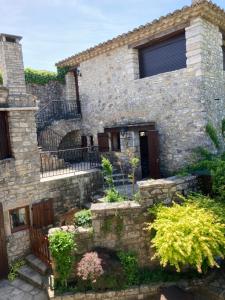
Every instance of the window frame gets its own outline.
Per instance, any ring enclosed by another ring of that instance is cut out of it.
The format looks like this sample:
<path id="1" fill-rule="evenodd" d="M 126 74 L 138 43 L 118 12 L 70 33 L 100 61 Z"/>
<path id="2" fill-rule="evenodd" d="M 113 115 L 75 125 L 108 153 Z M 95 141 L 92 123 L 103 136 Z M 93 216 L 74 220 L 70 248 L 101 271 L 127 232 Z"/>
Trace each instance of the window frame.
<path id="1" fill-rule="evenodd" d="M 24 230 L 28 229 L 30 225 L 30 212 L 28 204 L 27 206 L 18 207 L 13 209 L 10 209 L 9 212 L 10 223 L 11 233 L 13 233 Z M 25 209 L 26 219 L 26 223 L 28 224 L 18 226 L 14 228 L 13 227 L 11 215 L 12 212 L 20 210 L 21 209 Z"/>
<path id="2" fill-rule="evenodd" d="M 139 79 L 141 79 L 158 75 L 175 71 L 185 68 L 187 68 L 187 55 L 186 38 L 185 31 L 184 29 L 172 33 L 172 34 L 161 37 L 145 44 L 140 45 L 142 46 L 137 47 L 138 51 L 139 73 Z M 184 54 L 185 60 L 185 65 L 182 67 L 177 68 L 172 70 L 167 70 L 148 75 L 145 74 L 143 58 L 144 55 L 143 55 L 142 51 L 149 49 L 149 53 L 151 51 L 150 48 L 152 48 L 152 52 L 154 49 L 156 50 L 164 47 L 170 44 L 174 44 L 173 40 L 177 38 L 184 36 L 185 46 L 185 50 Z M 163 45 L 164 42 L 164 46 Z"/>
<path id="3" fill-rule="evenodd" d="M 4 149 L 2 146 L 2 150 L 0 147 L 0 161 L 6 159 L 8 159 L 12 157 L 11 144 L 9 130 L 9 126 L 8 117 L 9 119 L 8 112 L 6 111 L 0 111 L 0 118 L 2 118 L 2 120 L 0 120 L 0 127 L 2 123 L 3 125 L 4 123 L 4 131 L 2 136 L 4 140 L 3 142 L 7 143 L 6 144 Z M 3 129 L 1 128 L 0 128 L 1 131 Z M 4 134 L 4 138 L 3 136 Z M 1 117 L 2 116 L 4 117 Z"/>

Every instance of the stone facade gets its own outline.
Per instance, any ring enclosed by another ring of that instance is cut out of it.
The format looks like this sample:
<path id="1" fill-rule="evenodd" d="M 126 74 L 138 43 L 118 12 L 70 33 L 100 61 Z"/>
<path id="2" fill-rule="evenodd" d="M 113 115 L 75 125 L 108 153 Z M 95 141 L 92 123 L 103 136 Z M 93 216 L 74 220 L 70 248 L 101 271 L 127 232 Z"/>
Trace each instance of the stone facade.
<path id="1" fill-rule="evenodd" d="M 27 83 L 26 86 L 27 93 L 31 94 L 37 97 L 39 110 L 45 107 L 49 102 L 54 101 L 62 101 L 66 96 L 65 89 L 65 85 L 57 81 L 52 81 L 47 84 L 43 85 L 37 84 L 33 84 Z"/>
<path id="2" fill-rule="evenodd" d="M 212 144 L 205 132 L 205 126 L 210 121 L 221 132 L 220 128 L 221 122 L 225 115 L 225 93 L 222 46 L 222 36 L 218 27 L 200 18 L 192 19 L 186 29 L 187 67 L 179 70 L 139 79 L 139 71 L 138 50 L 130 48 L 126 45 L 96 56 L 88 60 L 81 62 L 79 68 L 82 75 L 79 80 L 82 114 L 82 124 L 83 130 L 86 134 L 93 135 L 97 144 L 97 133 L 103 132 L 105 127 L 109 127 L 121 124 L 127 125 L 132 123 L 155 122 L 160 135 L 160 150 L 161 170 L 164 175 L 171 173 L 192 161 L 193 149 L 197 146 L 202 146 L 214 151 Z M 139 140 L 137 132 L 133 131 L 130 143 L 136 147 L 135 154 L 139 155 Z M 120 150 L 124 152 L 124 147 Z"/>

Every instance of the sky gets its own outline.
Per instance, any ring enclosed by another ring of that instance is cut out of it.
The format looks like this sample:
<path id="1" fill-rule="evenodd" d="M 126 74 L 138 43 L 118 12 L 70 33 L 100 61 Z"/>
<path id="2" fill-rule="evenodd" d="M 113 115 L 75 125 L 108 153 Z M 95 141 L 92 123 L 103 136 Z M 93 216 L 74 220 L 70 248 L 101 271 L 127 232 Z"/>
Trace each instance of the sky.
<path id="1" fill-rule="evenodd" d="M 0 8 L 1 12 L 0 25 L 0 32 L 23 36 L 22 43 L 23 47 L 24 65 L 35 69 L 50 70 L 55 70 L 55 63 L 65 58 L 130 30 L 153 20 L 174 10 L 190 4 L 192 0 L 87 0 L 0 0 Z M 215 0 L 215 3 L 225 9 L 225 0 Z"/>

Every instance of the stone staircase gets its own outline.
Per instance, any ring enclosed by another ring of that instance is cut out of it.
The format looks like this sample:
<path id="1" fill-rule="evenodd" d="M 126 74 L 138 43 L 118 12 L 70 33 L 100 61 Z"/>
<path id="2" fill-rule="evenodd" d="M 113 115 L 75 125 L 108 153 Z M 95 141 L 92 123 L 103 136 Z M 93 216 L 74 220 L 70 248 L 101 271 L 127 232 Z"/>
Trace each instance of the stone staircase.
<path id="1" fill-rule="evenodd" d="M 19 269 L 18 272 L 19 278 L 29 284 L 37 288 L 46 292 L 46 300 L 47 298 L 47 291 L 49 287 L 49 269 L 47 265 L 34 255 L 33 254 L 29 254 L 29 255 L 25 257 L 25 260 L 26 264 Z"/>

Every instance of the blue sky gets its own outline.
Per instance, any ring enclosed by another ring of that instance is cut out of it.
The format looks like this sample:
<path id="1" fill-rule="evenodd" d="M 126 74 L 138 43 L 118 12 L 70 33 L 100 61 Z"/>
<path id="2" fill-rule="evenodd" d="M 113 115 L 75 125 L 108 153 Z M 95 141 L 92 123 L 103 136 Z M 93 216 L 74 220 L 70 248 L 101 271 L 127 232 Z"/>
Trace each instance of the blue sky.
<path id="1" fill-rule="evenodd" d="M 1 13 L 0 24 L 0 32 L 15 34 L 24 36 L 22 42 L 23 46 L 24 62 L 25 66 L 40 69 L 55 70 L 54 64 L 58 61 L 80 51 L 109 39 L 117 35 L 131 30 L 135 27 L 142 25 L 185 5 L 189 5 L 192 0 L 96 0 L 0 0 Z M 225 0 L 216 0 L 217 4 L 225 9 Z"/>

